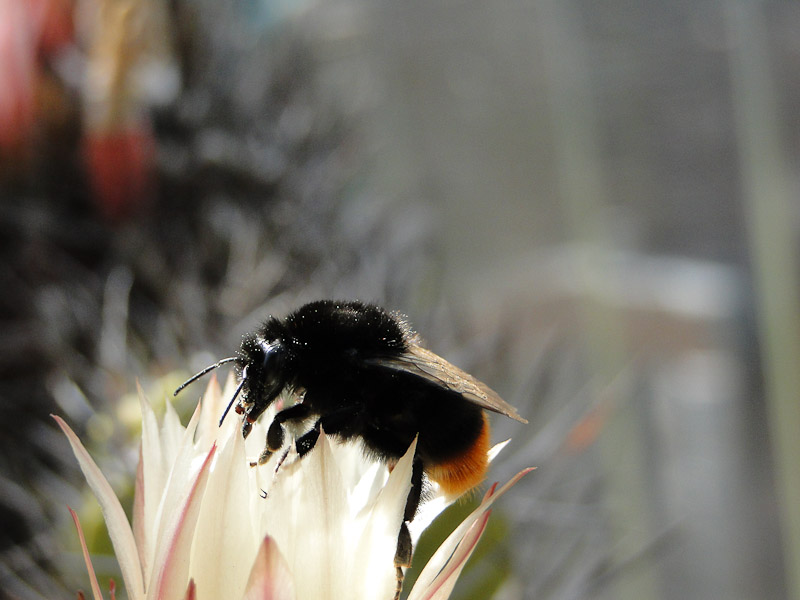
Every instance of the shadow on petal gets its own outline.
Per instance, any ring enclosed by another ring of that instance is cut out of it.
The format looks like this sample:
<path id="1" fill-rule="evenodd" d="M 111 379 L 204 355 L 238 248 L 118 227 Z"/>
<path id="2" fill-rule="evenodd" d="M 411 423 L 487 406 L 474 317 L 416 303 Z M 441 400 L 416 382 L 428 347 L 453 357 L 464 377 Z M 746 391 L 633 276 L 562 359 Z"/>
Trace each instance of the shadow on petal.
<path id="1" fill-rule="evenodd" d="M 196 587 L 194 579 L 190 579 L 187 588 L 186 593 L 183 600 L 196 600 Z"/>

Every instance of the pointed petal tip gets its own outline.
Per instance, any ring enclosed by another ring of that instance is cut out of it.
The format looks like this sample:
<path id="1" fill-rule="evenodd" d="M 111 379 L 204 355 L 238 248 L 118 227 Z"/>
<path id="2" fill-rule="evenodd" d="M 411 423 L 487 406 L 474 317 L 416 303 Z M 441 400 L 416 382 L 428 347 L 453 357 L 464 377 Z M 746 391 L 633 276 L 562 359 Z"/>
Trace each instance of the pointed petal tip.
<path id="1" fill-rule="evenodd" d="M 519 472 L 498 490 L 498 482 L 492 484 L 479 505 L 451 534 L 433 555 L 418 577 L 417 581 L 409 596 L 409 600 L 444 600 L 448 598 L 464 565 L 472 553 L 484 531 L 490 515 L 492 504 L 518 482 L 524 476 L 534 470 L 532 466 Z"/>
<path id="2" fill-rule="evenodd" d="M 216 397 L 222 395 L 222 390 L 216 373 L 212 373 L 205 390 L 203 396 L 204 398 L 209 397 Z"/>
<path id="3" fill-rule="evenodd" d="M 62 417 L 53 413 L 50 413 L 50 417 L 54 419 L 61 429 L 65 431 L 66 434 L 66 430 L 72 431 L 70 427 L 67 424 Z"/>
<path id="4" fill-rule="evenodd" d="M 287 563 L 277 544 L 271 536 L 267 535 L 262 542 L 252 568 L 243 600 L 294 600 L 295 596 L 293 579 Z"/>
<path id="5" fill-rule="evenodd" d="M 512 438 L 509 438 L 492 446 L 487 454 L 490 464 L 497 456 L 510 442 Z"/>
<path id="6" fill-rule="evenodd" d="M 134 598 L 144 597 L 144 586 L 137 548 L 130 525 L 119 501 L 110 485 L 77 436 L 64 420 L 54 414 L 54 418 L 67 437 L 73 452 L 88 483 L 100 505 L 107 529 L 128 590 Z"/>
<path id="7" fill-rule="evenodd" d="M 498 498 L 507 492 L 512 487 L 521 480 L 524 476 L 533 471 L 536 470 L 536 467 L 527 467 L 516 474 L 497 491 L 498 482 L 494 482 L 490 488 L 486 493 L 480 505 L 482 505 L 488 502 L 491 504 Z"/>

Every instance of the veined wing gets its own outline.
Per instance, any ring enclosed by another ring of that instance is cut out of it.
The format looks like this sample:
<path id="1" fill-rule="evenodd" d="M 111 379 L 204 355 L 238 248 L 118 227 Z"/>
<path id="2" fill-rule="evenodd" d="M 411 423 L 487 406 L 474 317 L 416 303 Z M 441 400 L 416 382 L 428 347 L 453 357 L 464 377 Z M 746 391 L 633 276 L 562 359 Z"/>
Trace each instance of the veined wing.
<path id="1" fill-rule="evenodd" d="M 486 385 L 467 373 L 436 354 L 416 344 L 410 344 L 407 351 L 397 356 L 366 359 L 365 362 L 395 370 L 413 374 L 461 395 L 464 399 L 485 409 L 502 414 L 523 423 L 528 421 L 520 416 L 515 408 L 506 402 L 494 391 Z"/>

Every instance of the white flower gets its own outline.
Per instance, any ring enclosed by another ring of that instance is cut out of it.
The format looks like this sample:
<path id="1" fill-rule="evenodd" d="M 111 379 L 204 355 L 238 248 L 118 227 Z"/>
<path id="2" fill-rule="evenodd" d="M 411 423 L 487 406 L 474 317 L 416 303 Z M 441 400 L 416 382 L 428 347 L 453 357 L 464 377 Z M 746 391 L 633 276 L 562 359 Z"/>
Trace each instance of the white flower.
<path id="1" fill-rule="evenodd" d="M 234 386 L 230 379 L 224 395 L 214 379 L 185 429 L 169 403 L 161 424 L 140 391 L 143 420 L 140 461 L 136 479 L 132 527 L 105 477 L 65 421 L 55 417 L 67 437 L 92 490 L 100 503 L 130 600 L 313 599 L 391 600 L 396 587 L 395 551 L 409 489 L 415 444 L 390 472 L 385 465 L 366 459 L 357 444 L 340 444 L 322 434 L 314 449 L 300 460 L 293 449 L 284 454 L 276 453 L 263 465 L 251 468 L 248 456 L 258 456 L 265 437 L 263 426 L 257 423 L 246 442 L 239 433 L 238 420 L 229 417 L 219 428 L 217 421 Z M 490 504 L 528 471 L 523 471 L 497 492 L 493 486 L 479 507 L 450 535 L 421 572 L 408 600 L 446 599 L 486 525 Z M 454 499 L 439 495 L 434 486 L 433 498 L 423 504 L 410 527 L 415 542 L 424 527 Z M 95 600 L 102 598 L 75 514 Z M 269 413 L 260 420 L 270 422 Z"/>

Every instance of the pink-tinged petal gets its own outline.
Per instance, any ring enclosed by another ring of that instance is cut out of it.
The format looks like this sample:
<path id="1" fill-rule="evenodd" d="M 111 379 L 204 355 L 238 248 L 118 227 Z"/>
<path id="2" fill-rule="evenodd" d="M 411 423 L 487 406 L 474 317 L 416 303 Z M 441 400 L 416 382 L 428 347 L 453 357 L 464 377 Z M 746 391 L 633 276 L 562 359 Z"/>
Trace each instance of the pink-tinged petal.
<path id="1" fill-rule="evenodd" d="M 251 570 L 243 600 L 295 600 L 293 580 L 286 561 L 272 537 L 266 536 L 261 545 Z"/>
<path id="2" fill-rule="evenodd" d="M 459 499 L 460 495 L 448 495 L 444 493 L 435 482 L 430 485 L 430 489 L 428 493 L 432 496 L 424 503 L 420 506 L 412 522 L 408 524 L 410 535 L 415 546 L 421 535 L 442 512 Z M 488 451 L 487 456 L 490 464 L 511 440 L 509 439 L 502 442 L 497 443 Z"/>
<path id="3" fill-rule="evenodd" d="M 67 437 L 81 469 L 98 501 L 118 560 L 129 597 L 133 600 L 144 598 L 144 586 L 138 552 L 132 531 L 124 511 L 111 486 L 72 430 L 60 417 L 52 415 Z"/>
<path id="4" fill-rule="evenodd" d="M 437 576 L 425 592 L 424 600 L 447 600 L 451 593 L 464 566 L 474 550 L 487 525 L 491 510 L 484 512 L 472 525 L 468 530 L 444 568 Z"/>
<path id="5" fill-rule="evenodd" d="M 194 579 L 190 579 L 184 598 L 184 600 L 196 600 L 196 587 Z"/>
<path id="6" fill-rule="evenodd" d="M 212 446 L 201 468 L 181 509 L 180 514 L 174 525 L 174 529 L 169 533 L 163 553 L 158 557 L 155 563 L 159 569 L 156 575 L 156 582 L 149 591 L 147 598 L 161 600 L 169 600 L 183 596 L 189 577 L 191 548 L 203 495 L 208 478 L 211 463 L 216 451 L 216 446 Z"/>
<path id="7" fill-rule="evenodd" d="M 109 590 L 110 600 L 116 600 L 116 584 L 113 578 L 112 578 L 110 579 L 109 580 Z"/>
<path id="8" fill-rule="evenodd" d="M 83 555 L 90 581 L 93 596 L 95 600 L 103 600 L 101 592 L 91 560 L 79 519 L 76 513 L 69 507 L 67 507 L 75 524 L 78 534 Z"/>
<path id="9" fill-rule="evenodd" d="M 495 492 L 496 484 L 492 486 L 480 505 L 451 534 L 433 555 L 421 573 L 408 597 L 408 600 L 443 600 L 448 597 L 466 561 L 469 557 L 483 532 L 487 522 L 491 505 L 523 477 L 533 469 L 529 468 L 522 471 L 516 475 L 499 490 Z"/>

